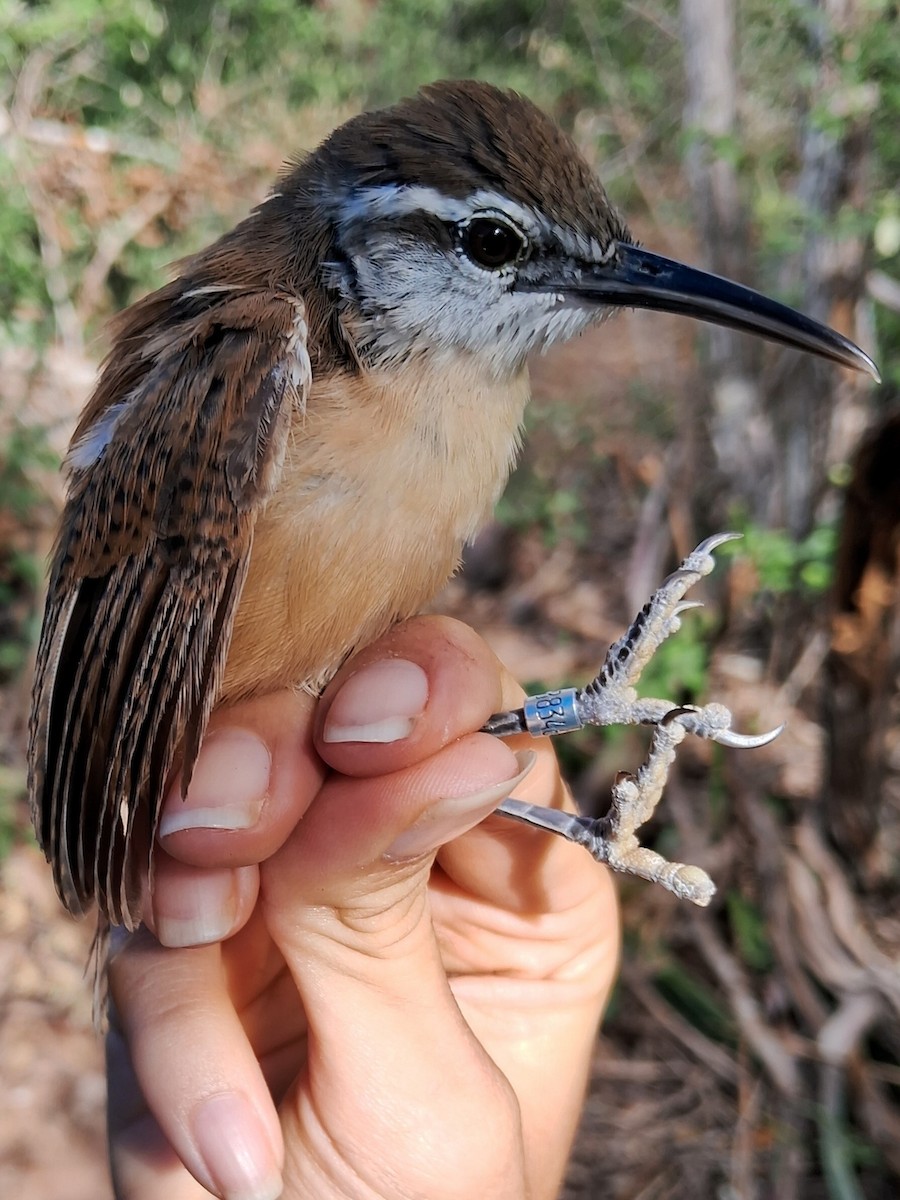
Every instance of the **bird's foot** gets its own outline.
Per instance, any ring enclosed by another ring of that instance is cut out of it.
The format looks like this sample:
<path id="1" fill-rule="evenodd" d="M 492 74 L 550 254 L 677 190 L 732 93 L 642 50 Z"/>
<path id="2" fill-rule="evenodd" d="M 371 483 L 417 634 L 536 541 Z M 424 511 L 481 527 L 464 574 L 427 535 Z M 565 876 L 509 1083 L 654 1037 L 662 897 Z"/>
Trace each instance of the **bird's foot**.
<path id="1" fill-rule="evenodd" d="M 620 773 L 613 788 L 611 808 L 605 817 L 594 819 L 539 807 L 509 798 L 497 810 L 512 818 L 559 835 L 588 849 L 594 857 L 615 869 L 662 884 L 677 895 L 705 907 L 716 890 L 709 876 L 698 867 L 670 862 L 638 842 L 637 830 L 650 819 L 661 797 L 678 746 L 688 732 L 730 747 L 753 748 L 769 744 L 781 731 L 781 727 L 760 736 L 741 735 L 731 730 L 732 715 L 723 705 L 712 703 L 702 707 L 673 705 L 670 701 L 638 698 L 635 688 L 645 667 L 662 642 L 679 629 L 681 613 L 700 604 L 683 599 L 687 591 L 714 568 L 713 549 L 740 535 L 729 533 L 709 537 L 697 547 L 651 597 L 622 638 L 611 647 L 597 677 L 584 688 L 566 688 L 527 698 L 521 709 L 492 715 L 483 730 L 502 737 L 528 732 L 535 736 L 550 736 L 591 725 L 654 725 L 648 756 L 636 774 Z"/>

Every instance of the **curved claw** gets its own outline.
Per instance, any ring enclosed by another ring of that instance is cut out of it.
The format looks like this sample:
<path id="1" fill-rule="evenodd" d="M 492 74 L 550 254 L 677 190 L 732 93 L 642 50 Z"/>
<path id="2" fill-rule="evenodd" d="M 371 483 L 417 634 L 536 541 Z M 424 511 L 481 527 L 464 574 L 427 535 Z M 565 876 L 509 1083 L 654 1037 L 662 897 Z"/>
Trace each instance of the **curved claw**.
<path id="1" fill-rule="evenodd" d="M 785 727 L 783 723 L 771 731 L 758 735 L 744 735 L 728 729 L 724 729 L 709 735 L 711 739 L 720 744 L 730 748 L 750 749 L 763 747 L 776 739 L 783 731 Z"/>
<path id="2" fill-rule="evenodd" d="M 737 532 L 732 531 L 730 532 L 725 532 L 710 536 L 699 544 L 692 553 L 692 555 L 707 555 L 721 545 L 727 542 L 741 539 L 743 535 Z"/>
<path id="3" fill-rule="evenodd" d="M 701 601 L 686 600 L 677 604 L 672 611 L 672 617 L 676 617 L 687 611 L 704 607 L 704 603 Z"/>

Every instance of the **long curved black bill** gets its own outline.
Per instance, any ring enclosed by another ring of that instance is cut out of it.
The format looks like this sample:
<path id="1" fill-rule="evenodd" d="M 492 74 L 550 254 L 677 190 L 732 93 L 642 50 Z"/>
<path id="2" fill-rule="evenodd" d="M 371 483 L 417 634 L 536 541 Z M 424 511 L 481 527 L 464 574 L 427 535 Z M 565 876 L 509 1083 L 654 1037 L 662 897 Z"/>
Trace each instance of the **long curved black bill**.
<path id="1" fill-rule="evenodd" d="M 655 254 L 625 242 L 617 242 L 615 254 L 608 263 L 583 269 L 576 283 L 568 283 L 566 289 L 597 303 L 670 312 L 744 331 L 806 351 L 866 373 L 880 383 L 880 375 L 873 360 L 849 339 L 793 309 L 742 285 Z"/>

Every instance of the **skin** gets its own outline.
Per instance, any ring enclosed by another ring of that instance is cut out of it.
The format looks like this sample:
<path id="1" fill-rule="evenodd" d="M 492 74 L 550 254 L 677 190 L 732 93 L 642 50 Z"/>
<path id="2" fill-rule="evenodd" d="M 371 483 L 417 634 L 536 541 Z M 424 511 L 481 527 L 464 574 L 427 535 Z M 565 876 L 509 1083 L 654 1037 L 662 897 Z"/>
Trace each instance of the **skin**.
<path id="1" fill-rule="evenodd" d="M 148 925 L 170 946 L 162 946 L 150 930 L 117 938 L 110 970 L 113 1012 L 108 1042 L 111 1160 L 119 1200 L 197 1200 L 211 1193 L 229 1200 L 332 1198 L 537 1200 L 556 1195 L 580 1111 L 595 1031 L 614 977 L 619 951 L 618 915 L 609 875 L 582 850 L 499 817 L 487 816 L 525 766 L 514 794 L 538 804 L 571 805 L 549 742 L 503 743 L 475 731 L 492 711 L 519 705 L 524 694 L 470 629 L 446 618 L 417 618 L 395 629 L 346 663 L 319 702 L 287 691 L 241 703 L 215 713 L 186 803 L 174 791 L 163 810 L 182 828 L 164 830 Z M 398 715 L 400 723 L 379 726 L 381 741 L 333 741 L 334 730 Z M 211 810 L 226 796 L 221 824 L 244 828 L 212 828 Z"/>

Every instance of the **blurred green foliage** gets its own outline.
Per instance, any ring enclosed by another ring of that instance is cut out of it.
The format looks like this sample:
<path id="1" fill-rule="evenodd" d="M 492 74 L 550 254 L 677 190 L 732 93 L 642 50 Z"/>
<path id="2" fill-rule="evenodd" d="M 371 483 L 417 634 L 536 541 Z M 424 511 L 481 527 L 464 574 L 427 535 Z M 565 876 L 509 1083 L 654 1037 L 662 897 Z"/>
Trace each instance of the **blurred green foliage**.
<path id="1" fill-rule="evenodd" d="M 32 469 L 36 467 L 55 467 L 56 457 L 48 446 L 44 430 L 15 420 L 6 435 L 0 451 L 0 509 L 9 513 L 25 524 L 33 514 L 39 494 L 31 475 Z"/>
<path id="2" fill-rule="evenodd" d="M 735 1037 L 735 1026 L 734 1021 L 726 1006 L 712 988 L 682 964 L 676 957 L 672 956 L 658 970 L 655 977 L 655 984 L 658 990 L 683 1017 L 715 1041 L 733 1045 Z"/>
<path id="3" fill-rule="evenodd" d="M 502 523 L 516 530 L 539 529 L 546 546 L 554 546 L 560 539 L 569 538 L 580 548 L 586 546 L 590 538 L 590 527 L 585 517 L 584 492 L 590 481 L 581 480 L 567 486 L 559 486 L 558 482 L 526 467 L 515 473 L 506 491 L 496 506 L 496 517 Z"/>
<path id="4" fill-rule="evenodd" d="M 0 47 L 11 69 L 33 52 L 53 50 L 61 56 L 81 56 L 90 70 L 64 73 L 54 96 L 89 123 L 127 122 L 151 133 L 166 109 L 191 110 L 198 86 L 205 78 L 262 93 L 274 86 L 292 107 L 315 101 L 385 102 L 434 77 L 477 73 L 513 85 L 542 89 L 545 103 L 568 95 L 570 104 L 611 100 L 602 80 L 603 65 L 616 69 L 616 89 L 626 89 L 630 102 L 652 115 L 665 96 L 666 73 L 660 70 L 660 56 L 670 55 L 669 71 L 677 76 L 678 60 L 673 50 L 675 5 L 656 0 L 640 11 L 616 0 L 580 0 L 564 5 L 536 0 L 387 0 L 373 6 L 354 0 L 317 4 L 283 0 L 201 0 L 189 4 L 143 0 L 54 0 L 29 4 L 5 1 L 0 10 Z"/>
<path id="5" fill-rule="evenodd" d="M 726 896 L 726 906 L 732 943 L 736 948 L 743 963 L 756 971 L 763 972 L 772 968 L 773 958 L 772 947 L 768 936 L 765 918 L 759 907 L 743 894 L 732 890 Z"/>
<path id="6" fill-rule="evenodd" d="M 36 603 L 43 574 L 43 563 L 29 547 L 27 537 L 22 545 L 14 538 L 7 543 L 0 535 L 0 683 L 15 676 L 27 662 L 30 648 L 36 639 L 37 627 Z M 32 528 L 47 505 L 46 499 L 34 476 L 35 470 L 56 467 L 55 456 L 47 444 L 43 430 L 14 420 L 0 446 L 0 513 L 12 518 L 12 526 L 20 534 Z"/>
<path id="7" fill-rule="evenodd" d="M 700 613 L 687 611 L 680 619 L 682 627 L 658 648 L 642 673 L 639 690 L 641 695 L 667 698 L 677 703 L 703 703 L 707 697 L 707 677 L 710 646 L 711 622 Z"/>
<path id="8" fill-rule="evenodd" d="M 799 591 L 816 594 L 826 592 L 832 581 L 834 556 L 837 543 L 837 529 L 834 523 L 817 525 L 804 539 L 797 540 L 784 530 L 763 528 L 739 518 L 734 521 L 734 528 L 742 533 L 742 540 L 725 544 L 719 551 L 724 557 L 749 558 L 753 564 L 763 591 L 776 595 Z"/>
<path id="9" fill-rule="evenodd" d="M 870 150 L 866 162 L 866 179 L 846 180 L 844 205 L 829 227 L 863 238 L 872 248 L 872 261 L 895 277 L 900 273 L 900 239 L 872 239 L 877 226 L 897 211 L 900 170 L 900 31 L 896 4 L 888 0 L 860 0 L 847 11 L 847 33 L 837 24 L 829 26 L 823 5 L 789 0 L 744 0 L 738 5 L 741 89 L 746 105 L 758 118 L 744 123 L 748 138 L 743 142 L 741 164 L 746 173 L 763 263 L 760 278 L 775 278 L 787 255 L 799 253 L 810 230 L 810 211 L 787 186 L 796 172 L 797 134 L 809 118 L 813 126 L 836 142 L 845 137 L 862 138 Z M 900 381 L 900 316 L 885 305 L 875 306 L 879 353 L 886 380 Z M 816 91 L 817 56 L 824 52 L 829 59 L 828 89 Z M 861 189 L 866 201 L 861 213 L 853 203 L 853 188 Z"/>
<path id="10" fill-rule="evenodd" d="M 26 777 L 24 769 L 8 766 L 0 761 L 0 864 L 4 861 L 15 844 L 34 840 L 29 821 L 23 820 L 22 811 L 26 794 Z"/>

